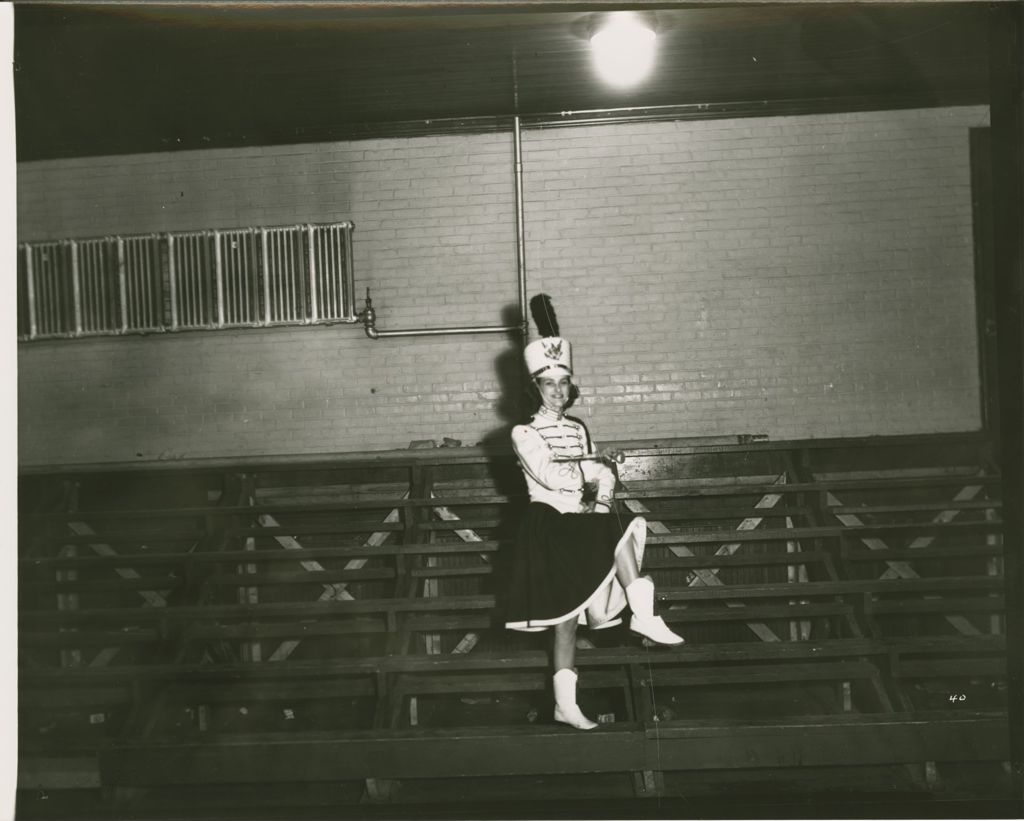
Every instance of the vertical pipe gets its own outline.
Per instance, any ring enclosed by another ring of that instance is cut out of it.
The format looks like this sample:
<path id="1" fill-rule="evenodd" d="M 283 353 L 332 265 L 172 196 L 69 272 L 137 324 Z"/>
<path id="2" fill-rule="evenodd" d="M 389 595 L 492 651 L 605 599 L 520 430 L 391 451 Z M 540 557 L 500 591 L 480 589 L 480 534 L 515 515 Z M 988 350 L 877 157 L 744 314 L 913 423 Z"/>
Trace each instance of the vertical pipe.
<path id="1" fill-rule="evenodd" d="M 152 268 L 151 237 L 144 237 L 139 240 L 139 250 L 141 263 L 146 327 L 151 329 L 156 324 L 153 306 Z"/>
<path id="2" fill-rule="evenodd" d="M 128 298 L 128 305 L 129 327 L 138 328 L 140 321 L 140 290 L 138 280 L 138 276 L 136 252 L 136 243 L 129 237 L 125 242 L 126 293 Z"/>
<path id="3" fill-rule="evenodd" d="M 168 233 L 166 236 L 168 269 L 168 289 L 170 305 L 171 325 L 171 330 L 177 330 L 178 326 L 177 283 L 176 279 L 177 269 L 175 258 L 175 246 L 173 234 Z"/>
<path id="4" fill-rule="evenodd" d="M 279 230 L 274 232 L 277 269 L 277 283 L 278 292 L 275 304 L 275 321 L 281 322 L 287 309 L 287 285 L 288 269 L 282 232 Z"/>
<path id="5" fill-rule="evenodd" d="M 74 317 L 74 330 L 76 336 L 81 335 L 83 326 L 82 321 L 82 298 L 80 278 L 79 259 L 79 246 L 77 242 L 73 240 L 70 242 L 71 258 L 71 271 L 73 295 Z"/>
<path id="6" fill-rule="evenodd" d="M 207 247 L 201 240 L 201 235 L 193 235 L 191 239 L 193 264 L 190 274 L 190 284 L 192 291 L 194 316 L 193 324 L 198 327 L 209 327 L 210 321 L 208 302 L 208 295 L 204 286 Z"/>
<path id="7" fill-rule="evenodd" d="M 38 278 L 36 283 L 38 294 L 38 301 L 40 313 L 39 322 L 39 330 L 41 335 L 45 336 L 51 325 L 52 304 L 53 300 L 49 298 L 48 279 L 48 261 L 45 248 L 39 254 Z"/>
<path id="8" fill-rule="evenodd" d="M 236 261 L 236 250 L 234 244 L 234 233 L 228 232 L 220 234 L 216 247 L 219 248 L 222 272 L 221 276 L 222 302 L 223 307 L 221 311 L 224 323 L 230 323 L 234 320 L 236 308 L 235 301 L 237 295 L 234 282 Z"/>
<path id="9" fill-rule="evenodd" d="M 523 194 L 523 172 L 520 118 L 516 115 L 513 122 L 515 190 L 516 223 L 517 241 L 517 270 L 519 293 L 520 320 L 524 337 L 527 330 L 527 311 L 525 263 L 525 228 Z"/>
<path id="10" fill-rule="evenodd" d="M 190 238 L 184 234 L 179 241 L 180 254 L 177 261 L 181 265 L 179 280 L 182 293 L 182 299 L 181 306 L 183 315 L 180 319 L 182 326 L 187 327 L 191 324 L 191 284 L 189 280 L 190 274 L 190 261 L 191 253 Z"/>
<path id="11" fill-rule="evenodd" d="M 316 254 L 314 228 L 311 224 L 306 226 L 309 284 L 309 321 L 313 323 L 317 322 L 319 312 L 318 299 Z"/>
<path id="12" fill-rule="evenodd" d="M 79 280 L 81 313 L 80 318 L 80 333 L 86 333 L 92 330 L 97 325 L 96 292 L 95 278 L 92 274 L 96 267 L 94 260 L 94 242 L 81 243 L 78 250 L 79 262 L 79 269 L 78 276 Z"/>
<path id="13" fill-rule="evenodd" d="M 350 222 L 343 228 L 345 263 L 345 267 L 344 282 L 346 291 L 345 296 L 346 303 L 345 310 L 346 318 L 354 320 L 356 315 L 355 304 L 355 294 L 353 268 L 353 261 L 351 237 L 353 227 Z"/>
<path id="14" fill-rule="evenodd" d="M 125 242 L 126 291 L 129 302 L 129 327 L 136 328 L 140 325 L 140 290 L 138 280 L 137 257 L 136 242 L 131 238 L 127 238 Z"/>
<path id="15" fill-rule="evenodd" d="M 183 306 L 186 313 L 183 324 L 187 326 L 195 325 L 194 308 L 193 302 L 194 298 L 192 277 L 194 268 L 193 260 L 194 248 L 193 237 L 186 235 L 183 239 L 183 255 L 181 260 L 183 267 L 181 280 L 184 292 Z"/>
<path id="16" fill-rule="evenodd" d="M 331 269 L 330 250 L 331 231 L 330 227 L 321 227 L 316 236 L 321 306 L 321 317 L 328 318 L 333 317 L 332 304 Z"/>
<path id="17" fill-rule="evenodd" d="M 331 228 L 329 237 L 328 250 L 332 275 L 330 279 L 332 299 L 331 306 L 331 318 L 339 318 L 343 316 L 344 306 L 340 304 L 340 286 L 338 272 L 343 270 L 340 264 L 339 242 L 340 230 L 337 226 Z"/>
<path id="18" fill-rule="evenodd" d="M 203 314 L 203 295 L 197 274 L 201 269 L 202 262 L 200 257 L 201 249 L 196 236 L 192 234 L 189 238 L 189 278 L 191 322 L 192 327 L 205 325 L 205 318 Z"/>
<path id="19" fill-rule="evenodd" d="M 293 229 L 289 229 L 285 236 L 285 246 L 287 250 L 287 268 L 288 272 L 287 281 L 287 288 L 288 318 L 292 320 L 296 319 L 296 299 L 297 283 L 296 258 L 297 254 L 295 244 L 295 234 Z"/>
<path id="20" fill-rule="evenodd" d="M 254 230 L 248 229 L 244 235 L 244 262 L 241 279 L 244 297 L 245 317 L 247 322 L 256 321 L 254 300 L 255 255 L 253 251 Z"/>
<path id="21" fill-rule="evenodd" d="M 245 251 L 242 232 L 237 232 L 233 235 L 232 246 L 233 256 L 232 269 L 233 303 L 233 319 L 235 323 L 244 322 L 246 318 L 245 303 L 246 288 L 245 283 Z"/>
<path id="22" fill-rule="evenodd" d="M 280 321 L 281 316 L 284 306 L 284 286 L 285 268 L 282 260 L 281 247 L 281 236 L 280 231 L 273 231 L 271 235 L 273 244 L 273 254 L 275 266 L 274 297 L 274 317 L 275 321 Z"/>
<path id="23" fill-rule="evenodd" d="M 28 309 L 29 339 L 36 338 L 38 331 L 38 326 L 36 314 L 37 306 L 36 306 L 35 283 L 33 257 L 33 249 L 31 245 L 27 243 L 24 245 L 25 261 L 26 283 L 26 296 Z"/>
<path id="24" fill-rule="evenodd" d="M 224 303 L 223 262 L 222 256 L 221 239 L 221 233 L 216 230 L 212 232 L 213 243 L 216 292 L 215 296 L 217 304 L 217 327 L 223 327 L 225 318 Z"/>
<path id="25" fill-rule="evenodd" d="M 289 229 L 287 236 L 288 260 L 289 275 L 288 280 L 288 291 L 289 319 L 296 320 L 297 315 L 299 277 L 298 267 L 300 258 L 297 246 L 297 232 L 293 229 Z"/>
<path id="26" fill-rule="evenodd" d="M 127 331 L 128 324 L 125 258 L 123 237 L 116 238 L 117 250 L 118 277 L 121 331 Z"/>
<path id="27" fill-rule="evenodd" d="M 270 267 L 268 263 L 268 240 L 266 228 L 260 228 L 261 239 L 262 261 L 262 278 L 264 301 L 264 323 L 270 325 Z"/>

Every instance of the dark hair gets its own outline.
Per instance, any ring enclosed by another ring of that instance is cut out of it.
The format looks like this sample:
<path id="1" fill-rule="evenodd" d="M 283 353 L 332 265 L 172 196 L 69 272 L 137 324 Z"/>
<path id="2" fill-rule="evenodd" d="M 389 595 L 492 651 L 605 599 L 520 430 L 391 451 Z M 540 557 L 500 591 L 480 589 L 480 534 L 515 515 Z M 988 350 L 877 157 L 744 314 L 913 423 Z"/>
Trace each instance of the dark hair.
<path id="1" fill-rule="evenodd" d="M 526 398 L 524 405 L 527 410 L 527 416 L 530 417 L 539 409 L 542 403 L 537 381 L 538 378 L 528 378 L 525 383 L 525 394 Z M 569 397 L 564 409 L 567 410 L 572 407 L 580 396 L 580 392 L 576 384 L 571 381 L 572 377 L 570 376 L 570 382 Z"/>

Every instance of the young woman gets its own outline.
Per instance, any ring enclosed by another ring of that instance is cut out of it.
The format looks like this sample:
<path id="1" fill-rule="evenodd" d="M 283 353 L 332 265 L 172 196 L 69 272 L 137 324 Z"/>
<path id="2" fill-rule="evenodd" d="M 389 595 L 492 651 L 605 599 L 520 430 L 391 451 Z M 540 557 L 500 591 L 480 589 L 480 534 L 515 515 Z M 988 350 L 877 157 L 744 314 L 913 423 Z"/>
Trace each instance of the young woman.
<path id="1" fill-rule="evenodd" d="M 624 526 L 617 515 L 611 515 L 616 477 L 609 464 L 623 460 L 621 451 L 596 449 L 583 422 L 564 414 L 579 393 L 572 382 L 571 347 L 560 335 L 549 297 L 542 294 L 531 299 L 530 308 L 542 337 L 525 348 L 526 365 L 537 391 L 539 407 L 528 423 L 514 427 L 511 438 L 531 499 L 518 531 L 508 595 L 507 629 L 527 631 L 554 630 L 554 719 L 582 730 L 598 726 L 584 715 L 576 703 L 575 638 L 579 622 L 598 630 L 622 623 L 618 616 L 628 603 L 632 612 L 630 630 L 657 644 L 678 645 L 684 642 L 653 612 L 654 588 L 651 579 L 640 576 L 646 536 L 646 520 L 635 516 Z"/>

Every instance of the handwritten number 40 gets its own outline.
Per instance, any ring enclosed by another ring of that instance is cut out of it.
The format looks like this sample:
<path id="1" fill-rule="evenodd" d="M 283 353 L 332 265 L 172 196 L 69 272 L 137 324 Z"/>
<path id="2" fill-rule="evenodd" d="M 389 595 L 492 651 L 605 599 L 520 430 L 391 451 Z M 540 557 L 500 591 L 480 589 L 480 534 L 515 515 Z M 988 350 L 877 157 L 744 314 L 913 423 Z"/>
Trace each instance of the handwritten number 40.
<path id="1" fill-rule="evenodd" d="M 953 703 L 962 702 L 966 701 L 966 694 L 950 694 L 948 698 L 949 702 Z"/>

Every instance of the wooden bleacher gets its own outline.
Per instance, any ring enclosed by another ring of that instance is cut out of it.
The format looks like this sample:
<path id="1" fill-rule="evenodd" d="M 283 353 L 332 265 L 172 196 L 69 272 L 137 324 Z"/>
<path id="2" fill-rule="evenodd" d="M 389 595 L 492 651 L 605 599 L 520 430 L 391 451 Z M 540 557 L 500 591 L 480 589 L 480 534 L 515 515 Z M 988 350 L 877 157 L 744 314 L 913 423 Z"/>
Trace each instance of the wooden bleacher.
<path id="1" fill-rule="evenodd" d="M 683 649 L 646 648 L 622 628 L 579 634 L 580 704 L 603 725 L 588 735 L 551 723 L 547 637 L 505 632 L 497 617 L 503 554 L 525 492 L 511 454 L 449 448 L 304 459 L 24 471 L 19 544 L 20 784 L 25 802 L 34 790 L 95 789 L 111 809 L 141 811 L 167 786 L 346 782 L 355 801 L 402 800 L 404 783 L 549 775 L 622 774 L 636 796 L 670 796 L 680 773 L 822 767 L 890 766 L 927 791 L 947 768 L 968 762 L 1000 770 L 1008 755 L 1005 624 L 999 477 L 978 435 L 798 442 L 622 443 L 630 457 L 620 469 L 619 515 L 644 515 L 650 532 L 644 569 L 656 579 L 660 613 L 689 640 Z"/>

